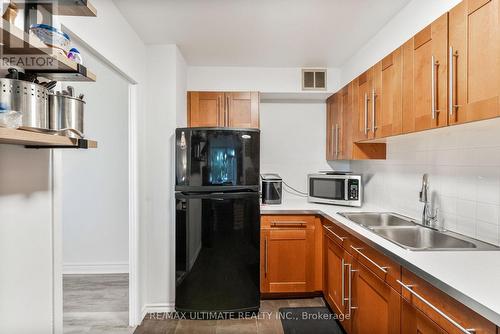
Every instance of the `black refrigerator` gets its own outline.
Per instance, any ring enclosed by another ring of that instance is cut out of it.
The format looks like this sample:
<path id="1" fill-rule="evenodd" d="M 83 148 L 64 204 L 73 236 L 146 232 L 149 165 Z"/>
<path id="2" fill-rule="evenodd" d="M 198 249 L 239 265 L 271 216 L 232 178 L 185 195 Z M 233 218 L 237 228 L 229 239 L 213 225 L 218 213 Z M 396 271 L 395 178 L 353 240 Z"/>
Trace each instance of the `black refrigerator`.
<path id="1" fill-rule="evenodd" d="M 260 268 L 260 216 L 259 193 L 260 133 L 259 129 L 201 128 L 177 128 L 176 133 L 176 256 L 176 288 L 175 307 L 177 312 L 202 313 L 233 313 L 258 311 L 260 303 L 259 272 Z"/>

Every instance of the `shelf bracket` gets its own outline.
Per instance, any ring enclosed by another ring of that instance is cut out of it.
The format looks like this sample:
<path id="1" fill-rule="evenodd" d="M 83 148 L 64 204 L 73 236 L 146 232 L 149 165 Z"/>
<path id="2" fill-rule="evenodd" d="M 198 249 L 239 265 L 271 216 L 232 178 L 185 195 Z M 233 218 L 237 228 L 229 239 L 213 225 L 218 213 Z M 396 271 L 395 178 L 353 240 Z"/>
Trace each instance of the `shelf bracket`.
<path id="1" fill-rule="evenodd" d="M 86 139 L 76 139 L 76 145 L 72 146 L 60 145 L 61 146 L 55 145 L 25 145 L 25 148 L 30 149 L 89 149 L 89 141 Z"/>

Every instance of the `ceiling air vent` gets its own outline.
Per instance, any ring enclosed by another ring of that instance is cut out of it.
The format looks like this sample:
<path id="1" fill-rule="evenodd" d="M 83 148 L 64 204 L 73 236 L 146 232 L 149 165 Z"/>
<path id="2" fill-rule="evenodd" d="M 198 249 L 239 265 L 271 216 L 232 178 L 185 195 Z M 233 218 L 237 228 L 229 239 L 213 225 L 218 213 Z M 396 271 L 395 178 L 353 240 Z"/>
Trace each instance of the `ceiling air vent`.
<path id="1" fill-rule="evenodd" d="M 302 90 L 326 90 L 326 69 L 302 69 Z"/>

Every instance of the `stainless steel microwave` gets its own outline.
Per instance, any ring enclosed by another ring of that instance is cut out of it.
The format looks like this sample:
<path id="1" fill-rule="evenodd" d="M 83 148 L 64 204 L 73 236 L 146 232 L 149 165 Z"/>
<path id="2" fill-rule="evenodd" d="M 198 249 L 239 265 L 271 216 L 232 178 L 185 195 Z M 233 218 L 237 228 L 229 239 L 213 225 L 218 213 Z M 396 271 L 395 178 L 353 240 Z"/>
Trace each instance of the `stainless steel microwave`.
<path id="1" fill-rule="evenodd" d="M 363 194 L 362 181 L 361 175 L 346 174 L 342 175 L 336 174 L 332 175 L 326 174 L 308 174 L 308 201 L 310 202 L 349 206 L 357 207 L 361 207 Z"/>

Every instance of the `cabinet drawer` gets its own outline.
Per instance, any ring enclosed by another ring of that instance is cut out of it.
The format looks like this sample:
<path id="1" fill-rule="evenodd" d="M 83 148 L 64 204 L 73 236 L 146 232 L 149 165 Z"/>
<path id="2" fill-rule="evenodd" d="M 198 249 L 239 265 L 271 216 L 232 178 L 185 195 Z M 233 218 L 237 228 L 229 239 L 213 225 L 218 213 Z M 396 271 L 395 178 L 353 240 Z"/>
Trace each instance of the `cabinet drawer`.
<path id="1" fill-rule="evenodd" d="M 316 217 L 309 215 L 262 215 L 261 218 L 261 229 L 277 228 L 275 229 L 284 228 L 288 229 L 293 228 L 301 229 L 308 228 L 314 228 L 315 221 Z"/>
<path id="2" fill-rule="evenodd" d="M 357 260 L 368 268 L 380 278 L 385 281 L 394 289 L 399 292 L 401 292 L 401 285 L 396 281 L 401 279 L 401 266 L 376 250 L 367 245 L 357 238 L 351 237 L 348 243 L 344 246 L 349 253 Z"/>
<path id="3" fill-rule="evenodd" d="M 323 231 L 324 235 L 339 245 L 345 247 L 346 242 L 350 239 L 350 235 L 342 229 L 336 225 L 329 222 L 324 222 L 323 225 Z"/>
<path id="4" fill-rule="evenodd" d="M 496 334 L 496 326 L 478 314 L 468 308 L 459 302 L 409 271 L 403 268 L 401 283 L 403 296 L 411 305 L 420 310 L 428 317 L 442 328 L 449 333 L 465 333 L 463 329 L 471 329 L 470 333 L 483 334 Z M 462 330 L 458 327 L 461 326 Z"/>

